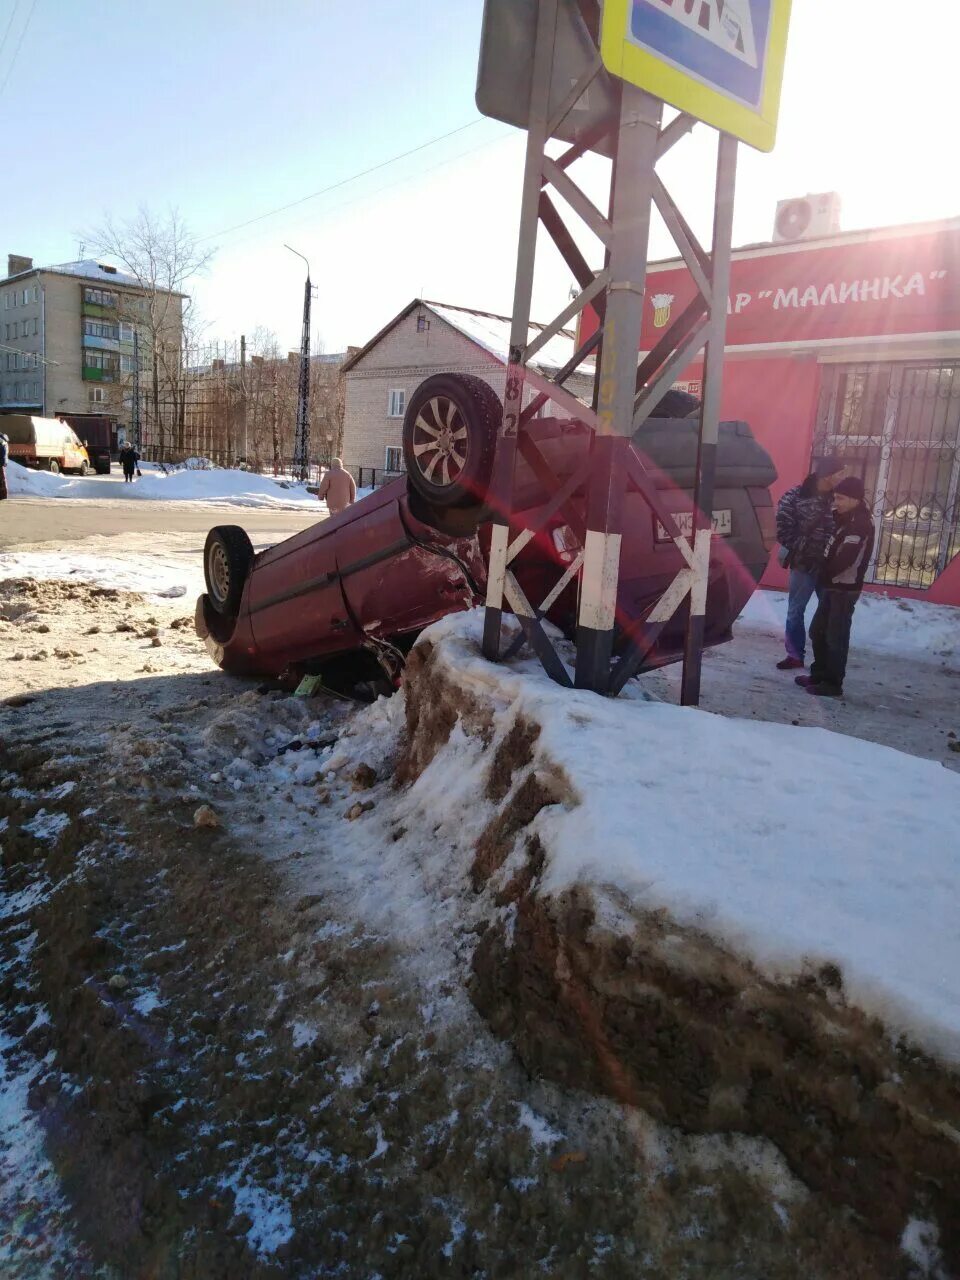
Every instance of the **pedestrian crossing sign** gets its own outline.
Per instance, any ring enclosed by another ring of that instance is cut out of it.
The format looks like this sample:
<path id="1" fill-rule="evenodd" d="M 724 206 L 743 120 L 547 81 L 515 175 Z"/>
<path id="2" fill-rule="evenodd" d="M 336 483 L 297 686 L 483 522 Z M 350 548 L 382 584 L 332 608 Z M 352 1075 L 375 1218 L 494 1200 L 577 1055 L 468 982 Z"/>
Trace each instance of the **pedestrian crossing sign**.
<path id="1" fill-rule="evenodd" d="M 773 149 L 789 20 L 790 0 L 604 0 L 600 53 L 609 72 L 638 86 L 683 111 L 764 151 Z"/>

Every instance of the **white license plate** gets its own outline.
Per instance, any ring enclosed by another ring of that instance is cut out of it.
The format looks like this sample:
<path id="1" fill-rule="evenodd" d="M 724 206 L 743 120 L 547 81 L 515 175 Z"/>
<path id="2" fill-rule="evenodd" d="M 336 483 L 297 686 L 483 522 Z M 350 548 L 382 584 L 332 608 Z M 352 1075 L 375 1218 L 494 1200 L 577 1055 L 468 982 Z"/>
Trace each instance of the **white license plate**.
<path id="1" fill-rule="evenodd" d="M 712 520 L 714 534 L 721 536 L 730 536 L 732 532 L 732 513 L 730 509 L 714 510 Z M 682 535 L 690 537 L 693 530 L 693 512 L 686 511 L 672 513 Z M 657 519 L 656 526 L 656 538 L 658 542 L 672 542 L 672 537 Z"/>

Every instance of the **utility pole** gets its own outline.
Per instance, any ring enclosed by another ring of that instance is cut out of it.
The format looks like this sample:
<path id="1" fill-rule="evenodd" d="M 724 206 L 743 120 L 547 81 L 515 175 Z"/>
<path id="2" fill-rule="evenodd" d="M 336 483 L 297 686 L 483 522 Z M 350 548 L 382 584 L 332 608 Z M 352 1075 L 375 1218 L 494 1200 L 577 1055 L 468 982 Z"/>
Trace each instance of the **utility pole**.
<path id="1" fill-rule="evenodd" d="M 309 262 L 304 255 L 286 245 L 287 250 L 302 258 L 307 267 L 304 296 L 302 334 L 301 340 L 296 429 L 293 468 L 295 478 L 304 481 L 308 478 L 310 434 L 309 405 L 310 379 L 310 320 L 312 293 Z"/>
<path id="2" fill-rule="evenodd" d="M 246 340 L 245 335 L 241 335 L 240 340 L 240 431 L 242 442 L 242 453 L 244 464 L 247 465 L 248 457 L 246 384 L 245 378 L 246 366 Z"/>

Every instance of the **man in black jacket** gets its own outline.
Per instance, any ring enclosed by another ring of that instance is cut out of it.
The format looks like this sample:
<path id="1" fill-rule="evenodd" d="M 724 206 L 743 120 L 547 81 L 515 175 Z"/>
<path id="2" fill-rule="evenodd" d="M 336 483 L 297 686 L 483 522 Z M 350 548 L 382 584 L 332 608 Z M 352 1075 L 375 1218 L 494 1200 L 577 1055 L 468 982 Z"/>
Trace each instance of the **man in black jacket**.
<path id="1" fill-rule="evenodd" d="M 852 619 L 873 550 L 875 535 L 874 524 L 865 503 L 863 482 L 857 476 L 840 480 L 834 491 L 835 525 L 818 578 L 818 606 L 810 628 L 810 636 L 814 657 L 809 676 L 798 676 L 796 681 L 814 696 L 841 697 L 846 669 Z"/>

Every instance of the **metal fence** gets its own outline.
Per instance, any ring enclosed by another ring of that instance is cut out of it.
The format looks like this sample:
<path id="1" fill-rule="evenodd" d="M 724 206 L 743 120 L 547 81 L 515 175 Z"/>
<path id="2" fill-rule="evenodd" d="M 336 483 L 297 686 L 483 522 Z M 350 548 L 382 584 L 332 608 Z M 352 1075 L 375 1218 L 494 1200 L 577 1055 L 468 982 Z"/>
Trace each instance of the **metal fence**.
<path id="1" fill-rule="evenodd" d="M 836 454 L 846 462 L 849 473 L 861 476 L 877 530 L 876 547 L 866 580 L 881 584 L 922 589 L 929 587 L 960 548 L 960 362 L 824 365 L 814 444 L 814 457 Z"/>

